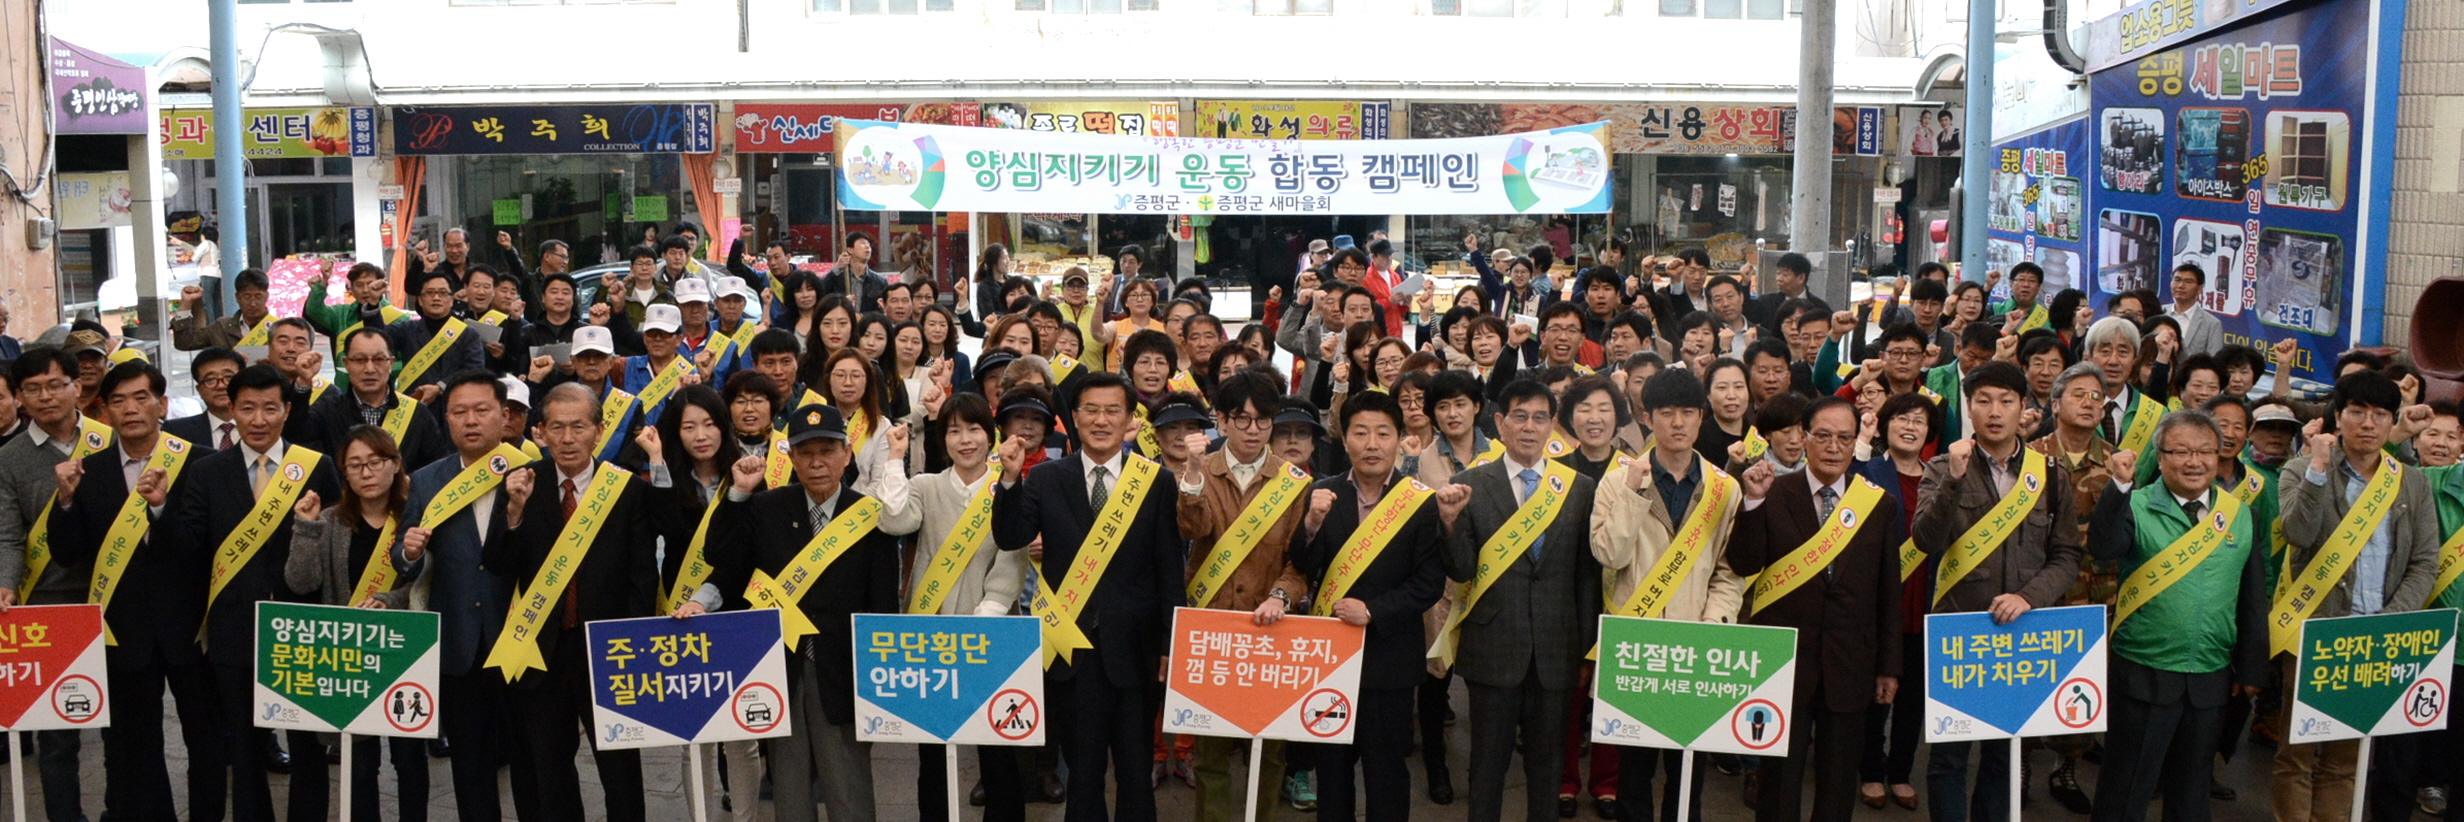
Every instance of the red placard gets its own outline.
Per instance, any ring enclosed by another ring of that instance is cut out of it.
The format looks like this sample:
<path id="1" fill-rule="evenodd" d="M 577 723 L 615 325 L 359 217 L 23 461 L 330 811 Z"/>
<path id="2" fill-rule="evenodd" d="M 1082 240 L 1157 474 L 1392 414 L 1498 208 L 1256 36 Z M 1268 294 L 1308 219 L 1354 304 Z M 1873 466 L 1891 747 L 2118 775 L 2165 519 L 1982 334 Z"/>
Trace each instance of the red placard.
<path id="1" fill-rule="evenodd" d="M 1330 618 L 1288 616 L 1271 626 L 1257 626 L 1251 612 L 1178 608 L 1171 638 L 1164 722 L 1166 733 L 1347 742 L 1353 730 L 1348 715 L 1356 701 L 1365 630 Z"/>
<path id="2" fill-rule="evenodd" d="M 0 613 L 0 730 L 31 730 L 100 727 L 109 725 L 108 705 L 104 701 L 103 616 L 99 604 L 17 606 Z"/>

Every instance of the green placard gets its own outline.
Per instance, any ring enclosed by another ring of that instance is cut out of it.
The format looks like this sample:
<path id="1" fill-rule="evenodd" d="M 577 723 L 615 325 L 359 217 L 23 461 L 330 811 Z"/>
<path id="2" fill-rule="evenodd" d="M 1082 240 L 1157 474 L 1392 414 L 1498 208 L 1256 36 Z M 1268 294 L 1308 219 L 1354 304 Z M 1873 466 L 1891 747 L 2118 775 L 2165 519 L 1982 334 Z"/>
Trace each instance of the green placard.
<path id="1" fill-rule="evenodd" d="M 519 198 L 513 199 L 498 199 L 493 201 L 493 224 L 499 226 L 511 226 L 523 224 L 522 202 Z"/>
<path id="2" fill-rule="evenodd" d="M 669 219 L 669 202 L 666 196 L 637 196 L 632 199 L 633 211 L 633 220 L 639 222 L 662 222 Z"/>
<path id="3" fill-rule="evenodd" d="M 256 681 L 253 717 L 257 727 L 396 736 L 432 737 L 437 736 L 438 614 L 425 611 L 401 611 L 271 602 L 257 603 Z"/>
<path id="4" fill-rule="evenodd" d="M 2458 611 L 2452 609 L 2306 620 L 2302 626 L 2295 676 L 2295 703 L 2286 743 L 2308 743 L 2439 730 L 2446 728 Z"/>
<path id="5" fill-rule="evenodd" d="M 1790 628 L 1719 624 L 1612 616 L 1602 616 L 1591 739 L 1600 743 L 1779 756 L 1787 755 L 1797 630 Z"/>

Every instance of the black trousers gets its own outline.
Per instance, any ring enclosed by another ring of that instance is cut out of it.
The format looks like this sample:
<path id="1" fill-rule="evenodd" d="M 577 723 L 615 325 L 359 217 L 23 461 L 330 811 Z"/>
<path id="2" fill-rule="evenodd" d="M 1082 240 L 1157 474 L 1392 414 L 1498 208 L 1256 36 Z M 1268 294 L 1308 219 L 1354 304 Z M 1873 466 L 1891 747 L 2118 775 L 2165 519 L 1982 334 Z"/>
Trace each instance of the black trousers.
<path id="1" fill-rule="evenodd" d="M 186 776 L 189 800 L 186 818 L 194 822 L 219 822 L 224 816 L 226 782 L 222 720 L 213 666 L 200 657 L 175 667 L 149 649 L 106 652 L 114 723 L 103 730 L 107 809 L 132 820 L 175 820 L 183 817 L 176 811 L 164 754 L 163 693 L 168 687 L 180 719 L 181 734 L 190 756 Z"/>
<path id="2" fill-rule="evenodd" d="M 1903 676 L 1893 702 L 1886 705 L 1874 705 L 1866 710 L 1866 740 L 1859 770 L 1863 783 L 1911 784 L 1916 751 L 1922 741 L 1925 700 L 1925 678 L 1921 676 Z M 1922 635 L 1902 635 L 1903 671 L 1924 672 L 1926 647 Z"/>
<path id="3" fill-rule="evenodd" d="M 1025 795 L 1017 748 L 1002 746 L 974 746 L 985 792 L 984 822 L 1023 822 L 1025 815 Z M 952 774 L 947 773 L 946 745 L 922 745 L 917 748 L 918 764 L 916 784 L 919 822 L 948 822 L 947 794 Z"/>
<path id="4" fill-rule="evenodd" d="M 1653 784 L 1655 770 L 1663 773 L 1667 787 L 1658 804 L 1656 819 L 1660 822 L 1677 822 L 1678 788 L 1687 751 L 1683 750 L 1620 746 L 1618 750 L 1618 797 L 1620 801 L 1620 822 L 1651 822 L 1655 819 L 1653 805 Z M 1697 770 L 1688 789 L 1688 822 L 1699 822 L 1703 814 L 1704 769 L 1710 767 L 1706 761 L 1696 761 Z"/>
<path id="5" fill-rule="evenodd" d="M 1317 745 L 1318 817 L 1322 822 L 1347 822 L 1358 818 L 1355 812 L 1355 785 L 1366 791 L 1367 822 L 1406 822 L 1411 811 L 1410 778 L 1406 760 L 1411 743 L 1416 687 L 1360 690 L 1351 745 Z M 1356 781 L 1354 770 L 1356 762 L 1360 771 Z"/>
<path id="6" fill-rule="evenodd" d="M 1450 697 L 1450 686 L 1454 676 L 1450 670 L 1447 676 L 1429 677 L 1416 689 L 1416 705 L 1419 736 L 1419 754 L 1423 760 L 1424 774 L 1428 782 L 1435 783 L 1442 777 L 1451 780 L 1445 729 Z"/>
<path id="7" fill-rule="evenodd" d="M 499 786 L 499 766 L 510 763 L 513 789 L 519 819 L 537 819 L 538 785 L 530 759 L 522 754 L 522 736 L 516 729 L 513 709 L 501 672 L 479 666 L 475 660 L 466 675 L 441 675 L 437 720 L 445 736 L 452 741 L 451 776 L 454 787 L 457 817 L 460 822 L 497 822 L 502 819 L 502 791 Z"/>
<path id="8" fill-rule="evenodd" d="M 265 763 L 262 738 L 253 725 L 255 676 L 249 667 L 214 664 L 215 691 L 222 710 L 224 760 L 231 771 L 231 818 L 237 822 L 273 822 L 276 818 Z M 286 819 L 310 820 L 327 818 L 331 807 L 327 764 L 322 756 L 322 744 L 313 732 L 284 731 L 286 748 L 293 753 L 289 783 Z"/>
<path id="9" fill-rule="evenodd" d="M 378 822 L 380 815 L 379 773 L 382 766 L 381 756 L 391 756 L 398 784 L 398 822 L 426 822 L 430 789 L 429 764 L 425 739 L 406 737 L 387 738 L 371 736 L 353 737 L 353 778 L 352 795 L 348 799 L 351 815 L 342 822 Z"/>
<path id="10" fill-rule="evenodd" d="M 1519 742 L 1526 779 L 1526 820 L 1553 820 L 1557 810 L 1556 792 L 1562 763 L 1568 690 L 1542 688 L 1535 670 L 1527 670 L 1520 683 L 1505 688 L 1471 683 L 1469 710 L 1471 724 L 1468 793 L 1470 822 L 1501 822 L 1506 772 Z"/>
<path id="11" fill-rule="evenodd" d="M 2162 794 L 2165 822 L 2206 822 L 2211 818 L 2210 799 L 2217 735 L 2222 731 L 2223 697 L 2199 699 L 2216 707 L 2196 708 L 2186 692 L 2188 682 L 2214 679 L 2199 685 L 2230 688 L 2225 677 L 2154 671 L 2117 655 L 2111 658 L 2113 671 L 2106 745 L 2091 816 L 2091 822 L 2143 822 L 2149 802 Z M 2152 681 L 2176 679 L 2150 691 L 2169 694 L 2167 699 L 2150 699 L 2118 685 L 2128 678 Z"/>
<path id="12" fill-rule="evenodd" d="M 1848 822 L 1854 816 L 1859 756 L 1865 734 L 1865 711 L 1830 712 L 1822 688 L 1796 694 L 1789 741 L 1790 753 L 1787 757 L 1764 757 L 1760 785 L 1762 793 L 1755 817 L 1761 822 L 1802 822 L 1810 817 L 1801 814 L 1803 780 L 1810 768 L 1815 778 L 1814 808 L 1810 818 L 1816 822 Z"/>
<path id="13" fill-rule="evenodd" d="M 1101 647 L 1077 650 L 1067 680 L 1047 678 L 1047 700 L 1053 709 L 1051 732 L 1062 735 L 1061 750 L 1069 768 L 1065 822 L 1155 822 L 1156 810 L 1149 770 L 1156 707 L 1148 704 L 1144 686 L 1118 687 L 1105 675 L 1104 655 L 1109 649 Z M 1117 795 L 1118 811 L 1107 808 L 1105 778 L 1109 769 Z"/>
<path id="14" fill-rule="evenodd" d="M 578 774 L 573 764 L 582 738 L 590 736 L 593 723 L 591 684 L 579 632 L 569 632 L 547 663 L 547 672 L 531 671 L 524 678 L 544 678 L 536 687 L 509 688 L 520 732 L 526 744 L 538 786 L 540 815 L 543 822 L 581 822 L 585 819 Z M 593 755 L 603 791 L 608 822 L 642 822 L 646 819 L 644 786 L 638 749 L 595 750 Z M 458 754 L 463 742 L 457 737 L 455 743 Z"/>

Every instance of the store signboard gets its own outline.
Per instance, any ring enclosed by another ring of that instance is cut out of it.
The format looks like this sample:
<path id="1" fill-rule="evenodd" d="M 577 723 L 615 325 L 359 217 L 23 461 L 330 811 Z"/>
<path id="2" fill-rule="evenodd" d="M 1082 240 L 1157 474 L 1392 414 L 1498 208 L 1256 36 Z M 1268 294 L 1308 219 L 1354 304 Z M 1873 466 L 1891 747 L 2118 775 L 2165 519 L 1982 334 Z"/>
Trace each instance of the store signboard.
<path id="1" fill-rule="evenodd" d="M 981 105 L 983 126 L 1044 132 L 1169 137 L 1180 135 L 1178 101 L 1048 101 L 1044 102 L 988 102 Z"/>
<path id="2" fill-rule="evenodd" d="M 1299 140 L 1356 139 L 1385 139 L 1390 138 L 1391 102 L 1268 100 L 1202 100 L 1197 102 L 1191 135 L 1224 139 L 1241 138 Z"/>
<path id="3" fill-rule="evenodd" d="M 243 152 L 248 158 L 320 158 L 334 156 L 371 157 L 375 156 L 378 126 L 375 107 L 328 107 L 324 108 L 248 109 L 242 142 Z M 211 109 L 163 110 L 160 141 L 164 160 L 201 160 L 215 157 L 214 113 Z"/>
<path id="4" fill-rule="evenodd" d="M 1408 137 L 1419 138 L 1471 137 L 1547 129 L 1593 122 L 1607 122 L 1610 151 L 1622 154 L 1779 154 L 1786 128 L 1785 116 L 1793 107 L 1762 104 L 1685 103 L 1596 104 L 1414 103 L 1410 108 Z"/>
<path id="5" fill-rule="evenodd" d="M 521 155 L 609 153 L 706 153 L 716 150 L 716 108 L 710 104 L 596 104 L 556 106 L 488 106 L 433 108 L 396 107 L 393 111 L 395 153 L 405 155 Z"/>
<path id="6" fill-rule="evenodd" d="M 2091 278 L 2103 278 L 2109 282 L 2151 282 L 2143 268 L 2154 264 L 2152 259 L 2111 264 L 2089 257 L 2091 235 L 2131 230 L 2132 217 L 2108 214 L 2106 219 L 2091 221 L 2085 179 L 2096 172 L 2088 149 L 2092 138 L 2089 118 L 2076 118 L 1996 145 L 1989 186 L 1987 259 L 1991 270 L 2007 272 L 2020 261 L 2034 262 L 2045 271 L 2039 301 L 2047 303 L 2064 289 L 2083 288 Z M 2007 277 L 1994 298 L 2007 298 Z"/>
<path id="7" fill-rule="evenodd" d="M 2124 7 L 2122 11 L 2089 24 L 2084 55 L 2091 72 L 2102 71 L 2180 43 L 2212 33 L 2236 21 L 2255 17 L 2263 11 L 2287 4 L 2289 0 L 2140 0 Z"/>
<path id="8" fill-rule="evenodd" d="M 51 86 L 54 132 L 61 134 L 144 134 L 148 87 L 145 70 L 52 36 L 47 58 Z"/>
<path id="9" fill-rule="evenodd" d="M 1203 214 L 1400 214 L 1607 213 L 1611 203 L 1611 177 L 1601 123 L 1486 137 L 1434 140 L 1298 141 L 1229 140 L 1046 133 L 848 120 L 838 128 L 839 202 L 850 210 Z"/>
<path id="10" fill-rule="evenodd" d="M 735 143 L 738 153 L 823 153 L 833 151 L 832 127 L 841 118 L 970 126 L 982 125 L 980 103 L 892 103 L 831 104 L 738 103 L 732 123 L 736 137 Z"/>

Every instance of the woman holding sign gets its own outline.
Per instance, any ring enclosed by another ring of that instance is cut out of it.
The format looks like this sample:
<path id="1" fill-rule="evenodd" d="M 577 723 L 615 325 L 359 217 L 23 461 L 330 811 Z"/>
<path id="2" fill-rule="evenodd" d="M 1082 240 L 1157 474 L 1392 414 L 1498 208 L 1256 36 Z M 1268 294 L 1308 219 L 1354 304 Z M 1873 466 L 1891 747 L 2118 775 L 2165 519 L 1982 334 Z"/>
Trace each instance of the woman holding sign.
<path id="1" fill-rule="evenodd" d="M 387 609 L 411 607 L 412 587 L 397 587 L 399 579 L 387 555 L 401 529 L 400 518 L 410 485 L 393 438 L 380 427 L 362 424 L 350 430 L 341 450 L 341 465 L 347 493 L 329 508 L 314 491 L 303 493 L 296 507 L 290 554 L 284 568 L 284 582 L 295 593 L 314 596 L 319 604 Z M 349 819 L 378 820 L 380 748 L 390 748 L 398 786 L 397 818 L 409 822 L 426 820 L 429 778 L 425 739 L 397 736 L 384 746 L 377 736 L 353 738 L 354 757 Z"/>
<path id="2" fill-rule="evenodd" d="M 656 437 L 636 437 L 647 455 L 646 471 L 650 482 L 651 521 L 664 543 L 661 610 L 680 619 L 719 609 L 725 600 L 718 587 L 710 582 L 716 565 L 704 553 L 716 499 L 728 481 L 732 465 L 746 453 L 737 439 L 726 432 L 727 405 L 710 386 L 687 386 L 656 425 Z M 758 803 L 758 788 L 763 766 L 756 740 L 721 742 L 727 794 L 737 822 L 750 822 Z M 731 379 L 731 385 L 747 379 L 767 382 L 767 378 L 749 371 Z M 770 418 L 765 407 L 758 418 L 766 426 Z M 679 478 L 676 466 L 689 466 Z"/>

